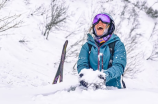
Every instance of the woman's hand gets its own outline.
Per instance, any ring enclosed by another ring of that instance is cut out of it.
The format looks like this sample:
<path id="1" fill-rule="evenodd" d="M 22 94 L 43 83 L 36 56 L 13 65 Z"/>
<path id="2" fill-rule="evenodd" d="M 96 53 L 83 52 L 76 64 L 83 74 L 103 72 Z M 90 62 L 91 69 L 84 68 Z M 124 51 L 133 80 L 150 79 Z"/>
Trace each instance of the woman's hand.
<path id="1" fill-rule="evenodd" d="M 82 69 L 80 73 L 79 74 L 79 82 L 81 86 L 88 88 L 90 88 L 90 87 L 95 89 L 102 88 L 106 88 L 105 83 L 106 82 L 105 79 L 106 81 L 105 74 L 105 73 L 98 71 L 99 70 L 93 71 L 93 69 Z"/>

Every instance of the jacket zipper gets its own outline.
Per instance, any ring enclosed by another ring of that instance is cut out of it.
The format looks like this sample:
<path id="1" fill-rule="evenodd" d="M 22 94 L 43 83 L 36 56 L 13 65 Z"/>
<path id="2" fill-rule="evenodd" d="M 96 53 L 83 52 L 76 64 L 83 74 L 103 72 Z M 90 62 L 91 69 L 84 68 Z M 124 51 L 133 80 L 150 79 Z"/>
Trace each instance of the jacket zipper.
<path id="1" fill-rule="evenodd" d="M 99 47 L 98 46 L 96 43 L 95 43 L 97 47 L 98 47 L 98 55 L 100 54 L 100 47 L 105 44 L 106 42 Z M 98 57 L 98 69 L 100 72 L 100 62 Z M 103 54 L 102 57 L 102 68 L 101 71 L 103 68 Z M 109 40 L 111 37 L 108 39 Z M 113 34 L 113 33 L 112 32 L 112 34 Z"/>
<path id="2" fill-rule="evenodd" d="M 103 54 L 102 57 L 102 68 L 101 71 L 103 68 Z"/>
<path id="3" fill-rule="evenodd" d="M 99 70 L 100 72 L 100 61 L 98 56 L 98 71 Z M 99 48 L 96 43 L 95 43 L 98 48 L 98 55 L 100 54 L 100 48 L 103 44 L 104 45 L 103 43 Z M 103 68 L 103 54 L 102 57 L 102 68 L 101 71 Z M 101 59 L 101 58 L 100 57 L 100 59 Z"/>
<path id="4" fill-rule="evenodd" d="M 100 55 L 98 58 L 98 69 L 100 72 L 100 60 L 99 59 Z M 98 56 L 100 53 L 100 47 L 98 47 Z"/>

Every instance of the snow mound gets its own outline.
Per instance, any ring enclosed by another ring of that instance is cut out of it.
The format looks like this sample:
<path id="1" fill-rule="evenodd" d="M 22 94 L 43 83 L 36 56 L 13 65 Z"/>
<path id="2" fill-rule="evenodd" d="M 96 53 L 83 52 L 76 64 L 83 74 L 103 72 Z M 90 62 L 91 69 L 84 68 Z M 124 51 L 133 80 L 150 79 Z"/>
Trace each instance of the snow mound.
<path id="1" fill-rule="evenodd" d="M 105 80 L 104 81 L 105 78 L 105 73 L 98 71 L 99 70 L 93 71 L 93 69 L 82 69 L 80 73 L 80 76 L 81 74 L 83 75 L 81 76 L 80 77 L 79 80 L 80 81 L 84 80 L 84 81 L 88 83 L 88 87 L 89 86 L 92 84 L 100 85 L 105 88 Z M 101 76 L 104 78 L 104 79 L 98 77 Z"/>

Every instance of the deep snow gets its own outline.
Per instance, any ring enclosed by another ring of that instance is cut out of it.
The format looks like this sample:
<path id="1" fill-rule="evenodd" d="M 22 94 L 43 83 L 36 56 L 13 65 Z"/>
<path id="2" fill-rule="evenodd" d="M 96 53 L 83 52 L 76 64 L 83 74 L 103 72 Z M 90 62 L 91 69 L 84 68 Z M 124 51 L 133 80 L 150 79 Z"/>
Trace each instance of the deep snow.
<path id="1" fill-rule="evenodd" d="M 158 97 L 158 68 L 157 61 L 146 61 L 145 59 L 150 55 L 152 47 L 150 42 L 147 41 L 152 29 L 154 21 L 157 21 L 152 19 L 144 13 L 140 12 L 141 29 L 137 31 L 143 31 L 144 35 L 142 39 L 145 43 L 141 50 L 145 50 L 145 57 L 142 61 L 142 66 L 143 72 L 139 73 L 135 79 L 124 78 L 126 83 L 127 89 L 108 88 L 108 90 L 86 90 L 66 91 L 70 86 L 74 86 L 78 84 L 78 77 L 75 70 L 75 73 L 72 68 L 74 64 L 77 59 L 75 56 L 68 59 L 64 66 L 64 78 L 63 82 L 52 86 L 52 84 L 59 62 L 63 44 L 66 39 L 70 40 L 67 49 L 69 50 L 74 42 L 78 39 L 82 38 L 84 33 L 84 28 L 89 28 L 90 26 L 92 13 L 90 12 L 92 8 L 91 7 L 92 4 L 97 6 L 96 4 L 91 2 L 87 0 L 70 0 L 65 2 L 70 5 L 70 11 L 71 17 L 65 26 L 63 30 L 59 30 L 51 33 L 48 41 L 41 34 L 45 21 L 45 17 L 38 14 L 32 16 L 31 13 L 42 4 L 45 8 L 49 8 L 50 0 L 37 0 L 39 1 L 31 0 L 12 0 L 0 11 L 1 15 L 5 16 L 10 14 L 23 14 L 20 18 L 25 22 L 20 28 L 14 29 L 4 32 L 0 34 L 0 103 L 3 104 L 55 104 L 75 103 L 76 104 L 85 104 L 89 103 L 96 104 L 117 104 L 150 104 L 158 104 L 157 95 Z M 112 4 L 123 5 L 121 0 L 119 0 L 105 5 L 109 6 L 109 10 Z M 78 31 L 73 35 L 67 38 L 65 38 L 69 33 L 74 31 L 74 30 Z M 80 25 L 84 23 L 88 23 L 83 26 L 81 28 Z M 19 40 L 26 40 L 22 44 Z M 123 26 L 122 29 L 126 29 L 127 26 Z M 146 26 L 147 23 L 150 27 Z M 150 3 L 151 6 L 151 0 Z"/>

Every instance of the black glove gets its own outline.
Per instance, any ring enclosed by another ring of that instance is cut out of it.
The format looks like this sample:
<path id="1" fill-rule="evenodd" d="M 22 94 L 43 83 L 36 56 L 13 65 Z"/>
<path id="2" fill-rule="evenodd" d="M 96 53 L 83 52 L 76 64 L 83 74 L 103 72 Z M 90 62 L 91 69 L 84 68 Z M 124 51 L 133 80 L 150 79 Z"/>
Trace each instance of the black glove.
<path id="1" fill-rule="evenodd" d="M 85 87 L 88 88 L 88 83 L 83 80 L 81 80 L 80 83 L 80 85 Z"/>
<path id="2" fill-rule="evenodd" d="M 85 74 L 82 73 L 78 75 L 80 76 L 78 77 L 83 78 L 81 77 Z"/>
<path id="3" fill-rule="evenodd" d="M 101 79 L 105 80 L 105 77 L 102 75 L 97 76 Z"/>
<path id="4" fill-rule="evenodd" d="M 80 85 L 85 87 L 88 88 L 88 83 L 83 80 L 81 80 L 80 83 Z M 85 75 L 82 73 L 78 75 L 80 76 L 79 77 L 81 78 Z"/>

